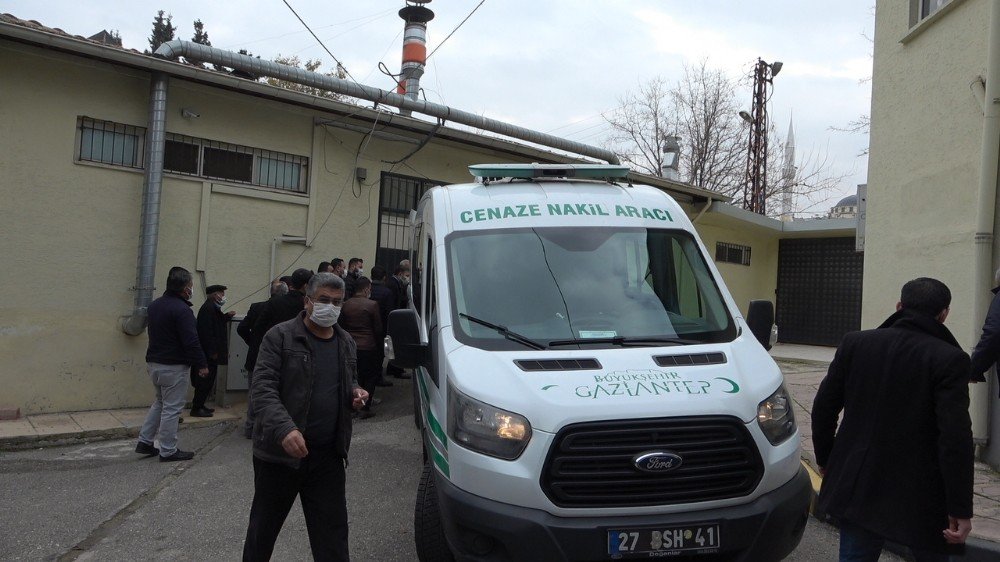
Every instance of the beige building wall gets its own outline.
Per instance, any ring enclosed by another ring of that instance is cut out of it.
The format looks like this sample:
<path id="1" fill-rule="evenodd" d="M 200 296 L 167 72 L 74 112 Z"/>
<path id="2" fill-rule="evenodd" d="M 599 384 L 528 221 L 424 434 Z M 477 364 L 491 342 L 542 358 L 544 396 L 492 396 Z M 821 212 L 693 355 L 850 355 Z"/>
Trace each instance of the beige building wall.
<path id="1" fill-rule="evenodd" d="M 146 335 L 128 337 L 119 328 L 120 318 L 133 308 L 143 172 L 75 161 L 78 116 L 146 127 L 150 76 L 141 71 L 0 40 L 0 170 L 4 170 L 0 188 L 0 252 L 5 262 L 0 277 L 7 289 L 0 298 L 0 405 L 19 407 L 26 414 L 148 405 L 153 393 L 145 372 Z M 167 174 L 163 185 L 156 270 L 157 295 L 162 292 L 168 267 L 179 264 L 195 273 L 195 307 L 201 305 L 205 284 L 228 284 L 229 308 L 245 313 L 250 303 L 266 298 L 273 238 L 283 235 L 309 237 L 313 244 L 277 244 L 277 272 L 303 267 L 315 269 L 320 261 L 357 256 L 373 262 L 377 235 L 380 171 L 452 181 L 468 181 L 466 165 L 486 161 L 509 161 L 511 157 L 435 140 L 400 167 L 384 163 L 405 156 L 415 145 L 374 138 L 357 154 L 365 134 L 314 125 L 314 118 L 331 119 L 329 114 L 171 78 L 168 93 L 167 132 L 307 156 L 311 167 L 308 196 Z M 369 177 L 363 186 L 354 182 L 354 166 L 366 167 Z M 181 108 L 195 109 L 199 118 L 182 118 Z"/>
<path id="2" fill-rule="evenodd" d="M 973 327 L 973 246 L 982 137 L 982 108 L 972 86 L 985 71 L 988 12 L 987 0 L 953 0 L 950 7 L 912 33 L 910 29 L 909 1 L 881 1 L 877 3 L 874 57 L 862 327 L 875 327 L 893 312 L 903 283 L 918 276 L 937 277 L 950 287 L 954 295 L 948 325 L 960 342 L 969 349 L 978 338 L 978 327 Z"/>
<path id="3" fill-rule="evenodd" d="M 744 245 L 751 247 L 751 258 L 749 266 L 727 263 L 716 262 L 717 267 L 742 314 L 746 316 L 750 300 L 766 300 L 774 303 L 777 275 L 779 232 L 752 226 L 730 218 L 707 213 L 694 225 L 711 258 L 715 257 L 716 244 L 720 242 Z"/>

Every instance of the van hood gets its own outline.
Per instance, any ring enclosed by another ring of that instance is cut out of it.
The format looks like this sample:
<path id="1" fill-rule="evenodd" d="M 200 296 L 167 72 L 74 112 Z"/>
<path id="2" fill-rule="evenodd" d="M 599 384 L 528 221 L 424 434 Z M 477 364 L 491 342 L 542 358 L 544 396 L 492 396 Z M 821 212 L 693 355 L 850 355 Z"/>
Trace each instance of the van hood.
<path id="1" fill-rule="evenodd" d="M 756 342 L 742 336 L 730 343 L 689 346 L 600 349 L 563 351 L 488 351 L 461 345 L 448 354 L 449 383 L 466 395 L 500 408 L 524 415 L 535 429 L 554 433 L 566 425 L 585 421 L 697 415 L 732 415 L 748 423 L 756 417 L 758 404 L 776 390 L 783 380 L 780 370 L 764 349 Z M 518 361 L 585 360 L 596 360 L 600 368 L 556 370 L 523 370 Z M 653 357 L 705 355 L 722 354 L 724 363 L 660 367 Z"/>

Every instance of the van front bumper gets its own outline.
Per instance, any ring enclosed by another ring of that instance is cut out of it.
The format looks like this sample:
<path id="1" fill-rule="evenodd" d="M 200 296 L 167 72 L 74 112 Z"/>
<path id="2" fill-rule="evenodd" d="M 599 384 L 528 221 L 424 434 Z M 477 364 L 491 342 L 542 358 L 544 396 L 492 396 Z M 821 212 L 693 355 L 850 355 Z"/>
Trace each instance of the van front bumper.
<path id="1" fill-rule="evenodd" d="M 772 561 L 784 558 L 799 545 L 806 523 L 812 488 L 805 471 L 802 467 L 789 482 L 749 503 L 722 508 L 683 513 L 604 517 L 558 517 L 540 510 L 523 508 L 486 499 L 459 489 L 435 473 L 441 517 L 450 547 L 457 560 L 530 562 L 567 560 L 580 561 L 610 560 L 607 531 L 611 529 L 661 528 L 708 523 L 718 524 L 722 541 L 719 553 L 695 556 L 694 560 Z"/>

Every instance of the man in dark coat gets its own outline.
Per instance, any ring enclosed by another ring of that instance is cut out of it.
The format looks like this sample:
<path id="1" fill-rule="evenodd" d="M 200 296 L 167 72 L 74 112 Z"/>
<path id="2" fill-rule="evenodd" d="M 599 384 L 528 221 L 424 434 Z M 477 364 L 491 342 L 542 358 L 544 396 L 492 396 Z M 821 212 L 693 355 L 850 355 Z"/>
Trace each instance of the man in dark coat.
<path id="1" fill-rule="evenodd" d="M 982 331 L 981 338 L 973 350 L 971 358 L 971 382 L 985 382 L 984 373 L 1000 359 L 1000 293 L 1000 269 L 995 274 L 995 281 L 998 286 L 992 290 L 994 294 Z"/>
<path id="2" fill-rule="evenodd" d="M 349 299 L 353 297 L 356 290 L 355 285 L 357 280 L 363 276 L 363 259 L 355 257 L 349 259 L 347 273 L 344 278 L 345 284 L 345 299 Z"/>
<path id="3" fill-rule="evenodd" d="M 244 367 L 248 377 L 248 390 L 252 382 L 252 375 L 259 351 L 259 347 L 264 335 L 253 330 L 254 326 L 267 302 L 267 300 L 251 304 L 246 315 L 237 326 L 237 334 L 247 343 L 248 349 Z M 244 425 L 244 434 L 247 439 L 251 438 L 254 419 L 254 412 L 252 406 L 252 395 L 248 391 L 247 398 L 247 412 Z M 288 293 L 288 286 L 282 281 L 276 278 L 271 285 L 270 293 L 271 297 L 284 295 Z"/>
<path id="4" fill-rule="evenodd" d="M 146 357 L 148 373 L 157 393 L 141 428 L 135 452 L 150 456 L 159 455 L 161 462 L 181 461 L 193 458 L 194 452 L 178 449 L 177 429 L 186 394 L 188 373 L 193 369 L 201 376 L 208 376 L 209 369 L 198 336 L 195 316 L 191 313 L 191 299 L 193 288 L 192 274 L 182 267 L 172 267 L 168 275 L 167 289 L 162 296 L 151 303 L 148 308 L 148 335 L 149 339 Z M 158 434 L 159 449 L 153 445 Z"/>
<path id="5" fill-rule="evenodd" d="M 305 518 L 313 560 L 349 561 L 345 471 L 352 432 L 351 411 L 362 408 L 370 397 L 357 383 L 357 363 L 355 343 L 349 334 L 336 325 L 344 294 L 344 281 L 331 273 L 320 273 L 308 284 L 305 309 L 295 318 L 277 325 L 264 336 L 256 366 L 251 390 L 257 417 L 253 432 L 254 492 L 242 560 L 270 560 L 276 540 L 290 509 L 298 496 Z"/>
<path id="6" fill-rule="evenodd" d="M 409 300 L 407 290 L 409 284 L 411 271 L 409 260 L 402 260 L 395 269 L 394 274 L 387 279 L 386 286 L 392 294 L 393 306 L 392 310 L 409 308 Z M 398 379 L 407 379 L 411 377 L 402 369 L 390 363 L 387 367 L 386 374 Z M 383 379 L 379 381 L 379 386 L 393 386 L 390 381 Z"/>
<path id="7" fill-rule="evenodd" d="M 877 329 L 846 334 L 814 399 L 812 422 L 816 459 L 824 476 L 817 509 L 841 521 L 840 560 L 877 560 L 885 539 L 911 547 L 917 560 L 948 560 L 947 555 L 965 541 L 971 529 L 973 472 L 973 450 L 968 385 L 970 359 L 943 323 L 948 314 L 952 294 L 942 282 L 923 277 L 904 284 L 896 312 Z M 843 419 L 837 432 L 838 416 L 843 410 Z"/>
<path id="8" fill-rule="evenodd" d="M 192 417 L 212 417 L 215 408 L 207 408 L 205 403 L 216 381 L 218 365 L 228 365 L 228 320 L 236 314 L 233 310 L 223 314 L 222 309 L 226 302 L 225 292 L 227 287 L 220 285 L 211 285 L 206 288 L 207 299 L 200 308 L 197 317 L 197 327 L 198 337 L 208 362 L 208 376 L 201 376 L 194 367 L 190 374 L 191 384 L 195 390 L 190 413 Z"/>
<path id="9" fill-rule="evenodd" d="M 253 332 L 260 334 L 261 339 L 273 326 L 294 318 L 304 309 L 305 287 L 313 275 L 309 269 L 299 268 L 294 271 L 290 279 L 289 290 L 286 295 L 273 296 L 262 309 L 252 328 Z"/>

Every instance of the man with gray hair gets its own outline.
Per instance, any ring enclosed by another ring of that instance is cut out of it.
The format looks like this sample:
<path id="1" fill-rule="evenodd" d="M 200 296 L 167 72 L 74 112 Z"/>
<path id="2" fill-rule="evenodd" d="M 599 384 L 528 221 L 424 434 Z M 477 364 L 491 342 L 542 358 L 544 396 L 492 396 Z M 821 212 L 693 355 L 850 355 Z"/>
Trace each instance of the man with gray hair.
<path id="1" fill-rule="evenodd" d="M 297 317 L 272 327 L 264 336 L 254 372 L 251 393 L 256 417 L 252 433 L 255 495 L 252 503 L 242 560 L 268 560 L 287 514 L 298 495 L 304 514 L 314 560 L 349 560 L 345 468 L 352 430 L 351 410 L 360 410 L 369 398 L 368 393 L 358 386 L 356 345 L 350 335 L 336 324 L 344 298 L 344 281 L 332 273 L 318 273 L 311 278 L 305 290 L 304 309 Z"/>
<path id="2" fill-rule="evenodd" d="M 252 375 L 256 362 L 260 344 L 264 334 L 253 328 L 268 301 L 262 301 L 251 304 L 245 317 L 237 326 L 237 334 L 247 343 L 248 349 L 244 366 L 248 377 L 248 390 L 252 382 Z M 244 435 L 247 439 L 251 439 L 254 420 L 254 414 L 250 395 L 248 391 L 247 400 L 247 412 L 244 424 Z M 271 297 L 282 296 L 287 294 L 289 290 L 287 285 L 279 279 L 275 278 L 271 283 L 270 292 Z"/>
<path id="3" fill-rule="evenodd" d="M 155 388 L 156 395 L 140 431 L 135 451 L 148 456 L 159 455 L 161 462 L 180 461 L 193 458 L 193 452 L 180 450 L 177 446 L 177 430 L 180 413 L 185 403 L 188 373 L 193 371 L 196 376 L 205 377 L 209 374 L 207 361 L 199 341 L 191 302 L 193 282 L 191 273 L 183 268 L 175 267 L 170 270 L 167 281 L 167 289 L 162 296 L 154 300 L 148 307 L 148 331 L 149 341 L 146 356 L 147 370 Z M 158 432 L 160 449 L 153 445 Z"/>

